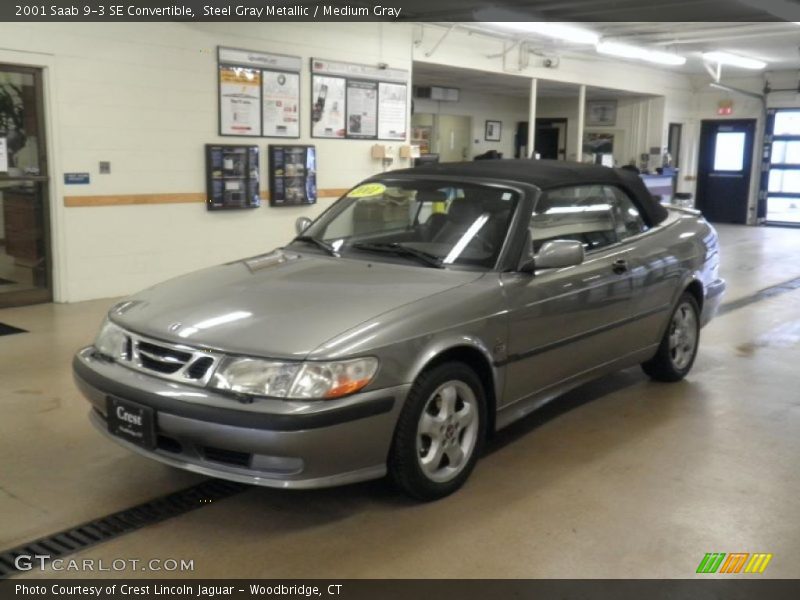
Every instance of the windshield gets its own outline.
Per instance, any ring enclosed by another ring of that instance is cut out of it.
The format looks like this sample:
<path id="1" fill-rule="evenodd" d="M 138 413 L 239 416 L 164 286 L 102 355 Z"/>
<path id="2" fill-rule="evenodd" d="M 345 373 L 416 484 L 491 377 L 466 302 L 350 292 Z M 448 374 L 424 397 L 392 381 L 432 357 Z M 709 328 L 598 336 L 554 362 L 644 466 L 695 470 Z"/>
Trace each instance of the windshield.
<path id="1" fill-rule="evenodd" d="M 326 244 L 337 254 L 359 258 L 412 261 L 433 266 L 461 265 L 493 268 L 502 247 L 519 194 L 509 189 L 484 185 L 446 183 L 421 179 L 366 183 L 353 189 L 304 232 L 300 239 L 309 237 Z"/>

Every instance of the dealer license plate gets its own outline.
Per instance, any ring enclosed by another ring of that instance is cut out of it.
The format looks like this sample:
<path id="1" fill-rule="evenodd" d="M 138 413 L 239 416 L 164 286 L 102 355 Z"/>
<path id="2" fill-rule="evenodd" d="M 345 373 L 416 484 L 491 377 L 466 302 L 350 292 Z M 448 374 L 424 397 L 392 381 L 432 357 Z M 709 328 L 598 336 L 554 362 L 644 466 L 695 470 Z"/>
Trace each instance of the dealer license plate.
<path id="1" fill-rule="evenodd" d="M 155 425 L 155 412 L 152 408 L 129 401 L 113 397 L 107 397 L 107 420 L 108 430 L 111 434 L 124 440 L 146 449 L 154 449 L 156 444 Z"/>

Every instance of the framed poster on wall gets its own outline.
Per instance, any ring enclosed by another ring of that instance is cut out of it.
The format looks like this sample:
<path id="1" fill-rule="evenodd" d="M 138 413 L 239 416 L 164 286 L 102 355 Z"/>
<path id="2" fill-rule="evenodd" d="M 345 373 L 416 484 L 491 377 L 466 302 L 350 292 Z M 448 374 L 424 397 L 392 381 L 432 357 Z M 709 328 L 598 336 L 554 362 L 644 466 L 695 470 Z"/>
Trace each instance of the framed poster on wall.
<path id="1" fill-rule="evenodd" d="M 206 144 L 207 210 L 214 210 L 256 208 L 260 206 L 259 164 L 259 147 L 254 145 Z"/>
<path id="2" fill-rule="evenodd" d="M 300 73 L 262 70 L 262 136 L 267 137 L 300 138 Z"/>
<path id="3" fill-rule="evenodd" d="M 377 136 L 378 92 L 378 83 L 373 81 L 365 81 L 347 80 L 347 128 L 346 132 L 347 137 L 373 139 Z"/>
<path id="4" fill-rule="evenodd" d="M 346 78 L 318 75 L 312 75 L 312 137 L 342 139 L 346 136 Z"/>
<path id="5" fill-rule="evenodd" d="M 285 206 L 295 206 L 315 204 L 317 200 L 317 191 L 316 176 L 317 168 L 315 147 L 306 145 L 268 145 L 270 196 L 270 206 L 276 207 Z"/>
<path id="6" fill-rule="evenodd" d="M 312 138 L 405 140 L 407 136 L 408 106 L 408 82 L 409 72 L 406 70 L 311 58 L 312 84 Z"/>
<path id="7" fill-rule="evenodd" d="M 484 137 L 485 141 L 501 141 L 502 122 L 495 120 L 485 120 L 485 132 Z"/>
<path id="8" fill-rule="evenodd" d="M 238 136 L 300 138 L 300 72 L 302 63 L 299 57 L 218 46 L 219 99 L 219 134 L 225 136 Z"/>
<path id="9" fill-rule="evenodd" d="M 617 100 L 594 100 L 586 103 L 586 126 L 613 126 L 616 124 Z"/>
<path id="10" fill-rule="evenodd" d="M 384 140 L 405 140 L 407 132 L 407 84 L 380 82 L 379 87 L 378 128 L 378 138 Z"/>
<path id="11" fill-rule="evenodd" d="M 219 65 L 219 135 L 240 136 L 261 136 L 261 71 L 257 69 L 224 65 Z"/>

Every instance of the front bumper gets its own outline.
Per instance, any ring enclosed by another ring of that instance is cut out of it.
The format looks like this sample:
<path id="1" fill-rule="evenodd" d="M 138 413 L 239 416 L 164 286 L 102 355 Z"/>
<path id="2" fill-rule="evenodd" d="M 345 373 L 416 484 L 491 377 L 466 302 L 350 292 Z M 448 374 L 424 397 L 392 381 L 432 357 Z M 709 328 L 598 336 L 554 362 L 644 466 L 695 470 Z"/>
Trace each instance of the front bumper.
<path id="1" fill-rule="evenodd" d="M 215 477 L 264 486 L 283 488 L 313 488 L 333 486 L 382 477 L 386 472 L 386 462 L 396 422 L 410 385 L 365 392 L 334 401 L 309 401 L 259 400 L 246 404 L 208 389 L 185 385 L 140 373 L 98 357 L 90 346 L 78 352 L 72 361 L 76 385 L 93 406 L 89 419 L 98 429 L 126 448 L 175 467 Z M 156 412 L 157 447 L 153 450 L 144 449 L 108 433 L 105 420 L 106 400 L 110 396 L 152 407 Z"/>

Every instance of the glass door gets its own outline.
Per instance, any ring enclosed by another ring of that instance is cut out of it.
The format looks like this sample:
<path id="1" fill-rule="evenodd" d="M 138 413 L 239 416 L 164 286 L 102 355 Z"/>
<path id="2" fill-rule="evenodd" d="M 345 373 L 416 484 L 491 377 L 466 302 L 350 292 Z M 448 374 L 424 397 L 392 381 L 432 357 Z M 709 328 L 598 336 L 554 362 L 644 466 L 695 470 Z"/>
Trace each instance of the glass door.
<path id="1" fill-rule="evenodd" d="M 49 188 L 47 174 L 42 95 L 41 70 L 31 68 L 0 64 L 0 308 L 52 301 L 48 200 Z"/>
<path id="2" fill-rule="evenodd" d="M 800 110 L 777 110 L 772 119 L 771 146 L 769 150 L 769 172 L 767 184 L 767 198 L 766 219 L 768 223 L 800 225 Z"/>

